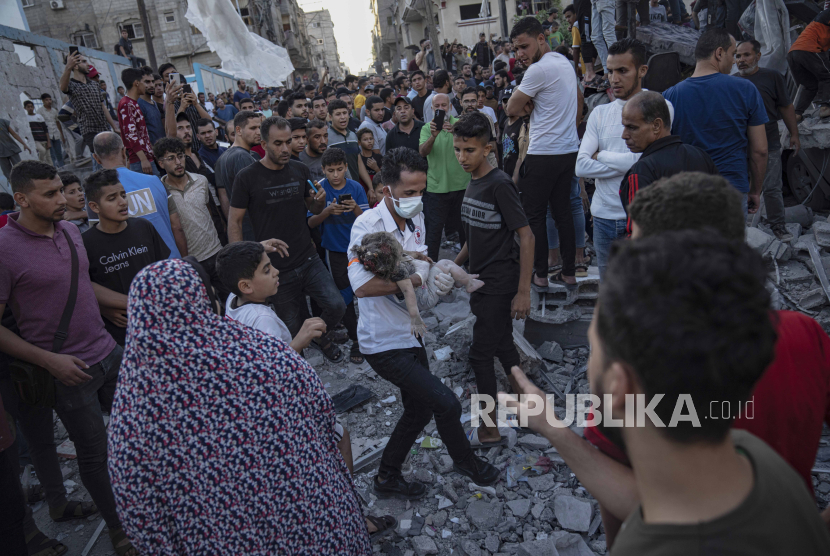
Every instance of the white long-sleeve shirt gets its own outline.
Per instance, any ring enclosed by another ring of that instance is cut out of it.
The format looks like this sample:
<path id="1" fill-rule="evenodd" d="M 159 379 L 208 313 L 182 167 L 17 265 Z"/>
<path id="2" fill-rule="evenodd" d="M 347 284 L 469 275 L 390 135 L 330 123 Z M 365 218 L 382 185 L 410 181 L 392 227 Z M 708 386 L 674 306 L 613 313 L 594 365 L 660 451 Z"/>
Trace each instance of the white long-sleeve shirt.
<path id="1" fill-rule="evenodd" d="M 625 174 L 640 157 L 640 153 L 631 153 L 622 138 L 623 126 L 621 122 L 621 113 L 626 101 L 618 99 L 611 103 L 597 106 L 590 114 L 578 154 L 575 173 L 579 177 L 595 179 L 596 188 L 591 205 L 591 214 L 596 217 L 611 220 L 623 220 L 627 217 L 619 196 L 621 181 Z M 672 104 L 666 100 L 672 120 L 675 114 Z M 592 158 L 593 154 L 598 152 L 597 161 Z"/>

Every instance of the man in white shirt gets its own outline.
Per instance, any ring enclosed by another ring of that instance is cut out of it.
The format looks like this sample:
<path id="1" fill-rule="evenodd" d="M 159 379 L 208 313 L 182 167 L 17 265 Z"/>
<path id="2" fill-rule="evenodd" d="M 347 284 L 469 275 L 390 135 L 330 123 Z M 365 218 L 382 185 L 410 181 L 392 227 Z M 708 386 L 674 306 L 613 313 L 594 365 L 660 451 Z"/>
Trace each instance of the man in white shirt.
<path id="1" fill-rule="evenodd" d="M 381 125 L 384 115 L 384 102 L 379 96 L 371 95 L 366 99 L 364 108 L 366 109 L 364 120 L 359 127 L 359 129 L 367 128 L 371 130 L 374 140 L 373 151 L 378 154 L 385 155 L 386 151 L 386 138 L 387 132 L 383 129 Z"/>
<path id="2" fill-rule="evenodd" d="M 521 19 L 512 29 L 510 36 L 516 51 L 517 61 L 527 67 L 521 83 L 513 92 L 505 108 L 508 117 L 530 116 L 528 151 L 519 173 L 518 187 L 521 193 L 524 209 L 535 238 L 533 287 L 546 291 L 550 283 L 576 288 L 575 267 L 575 235 L 570 200 L 570 194 L 579 143 L 576 126 L 581 114 L 583 98 L 578 88 L 576 75 L 569 61 L 560 54 L 552 52 L 545 38 L 541 23 L 530 15 Z M 546 229 L 547 206 L 550 205 L 559 235 L 563 269 L 548 280 L 548 245 Z"/>
<path id="3" fill-rule="evenodd" d="M 616 240 L 625 236 L 627 217 L 620 198 L 619 192 L 623 176 L 639 158 L 641 154 L 630 152 L 623 139 L 622 110 L 628 100 L 642 90 L 642 79 L 648 70 L 646 46 L 638 40 L 626 38 L 611 45 L 607 61 L 609 81 L 616 100 L 608 104 L 597 106 L 590 114 L 577 158 L 576 176 L 595 179 L 596 189 L 591 203 L 594 231 L 593 241 L 597 256 L 601 281 L 607 267 L 611 244 Z M 673 120 L 673 106 L 667 101 L 670 113 Z"/>
<path id="4" fill-rule="evenodd" d="M 41 98 L 43 105 L 35 111 L 42 116 L 47 126 L 51 144 L 50 151 L 52 162 L 55 167 L 60 168 L 64 166 L 64 158 L 62 145 L 65 141 L 62 128 L 57 119 L 58 111 L 53 105 L 53 101 L 51 97 L 48 93 L 42 93 Z"/>
<path id="5" fill-rule="evenodd" d="M 400 388 L 404 412 L 391 435 L 382 457 L 378 473 L 373 482 L 375 494 L 381 498 L 419 499 L 426 494 L 426 486 L 419 481 L 405 482 L 401 473 L 401 467 L 415 440 L 434 416 L 437 428 L 454 462 L 454 470 L 470 478 L 479 485 L 488 485 L 498 480 L 499 470 L 474 454 L 460 421 L 461 407 L 454 393 L 430 372 L 426 350 L 411 331 L 411 320 L 396 282 L 380 279 L 353 258 L 349 264 L 349 279 L 359 303 L 358 338 L 361 352 L 377 374 Z M 391 150 L 384 159 L 383 170 L 384 197 L 376 207 L 358 216 L 351 229 L 349 252 L 368 234 L 385 231 L 393 234 L 405 251 L 417 253 L 419 258 L 426 259 L 425 229 L 421 198 L 426 186 L 427 162 L 416 151 L 402 147 Z M 434 281 L 440 292 L 447 293 L 453 284 L 452 278 L 442 272 Z M 425 277 L 413 273 L 410 279 L 416 288 L 421 286 Z"/>

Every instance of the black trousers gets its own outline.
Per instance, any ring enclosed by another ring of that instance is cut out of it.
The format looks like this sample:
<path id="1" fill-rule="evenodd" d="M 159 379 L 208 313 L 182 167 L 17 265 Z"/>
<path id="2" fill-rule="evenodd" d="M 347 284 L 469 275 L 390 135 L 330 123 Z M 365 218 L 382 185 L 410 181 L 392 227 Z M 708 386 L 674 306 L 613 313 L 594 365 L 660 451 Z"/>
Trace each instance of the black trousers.
<path id="1" fill-rule="evenodd" d="M 27 556 L 28 552 L 26 547 L 24 529 L 25 501 L 19 480 L 17 461 L 13 462 L 8 449 L 0 453 L 0 492 L 2 492 L 3 501 L 0 505 L 0 545 L 3 549 L 3 553 L 12 556 Z"/>
<path id="2" fill-rule="evenodd" d="M 348 275 L 348 254 L 330 251 L 328 251 L 329 264 L 335 285 L 341 292 L 347 288 L 351 287 Z M 357 325 L 358 321 L 353 298 L 346 306 L 342 321 L 348 333 L 349 339 L 356 344 L 357 342 Z"/>
<path id="3" fill-rule="evenodd" d="M 438 261 L 441 240 L 445 225 L 449 228 L 459 232 L 459 240 L 463 247 L 466 239 L 461 222 L 461 207 L 466 190 L 461 190 L 447 193 L 439 193 L 425 192 L 423 198 L 426 233 L 426 242 L 428 250 L 428 256 L 434 261 Z"/>
<path id="4" fill-rule="evenodd" d="M 816 53 L 801 51 L 790 51 L 787 55 L 787 62 L 795 80 L 804 89 L 798 97 L 794 112 L 801 114 L 808 109 L 813 101 L 825 105 L 830 104 L 830 56 L 828 52 Z"/>
<path id="5" fill-rule="evenodd" d="M 382 478 L 401 474 L 401 467 L 414 443 L 434 415 L 437 429 L 453 461 L 460 464 L 474 455 L 460 420 L 462 409 L 460 403 L 451 390 L 430 372 L 427 354 L 423 347 L 391 350 L 375 354 L 364 354 L 365 358 L 377 374 L 400 388 L 404 412 L 391 435 L 381 459 L 379 474 Z"/>
<path id="6" fill-rule="evenodd" d="M 575 276 L 575 233 L 570 201 L 571 183 L 574 175 L 577 152 L 559 155 L 526 155 L 519 173 L 518 187 L 529 225 L 535 237 L 534 266 L 536 276 L 547 278 L 548 260 L 548 247 L 546 223 L 547 209 L 549 204 L 560 239 L 561 260 L 563 264 L 562 275 Z"/>
<path id="7" fill-rule="evenodd" d="M 470 306 L 473 314 L 477 317 L 473 330 L 473 338 L 469 354 L 469 362 L 475 374 L 478 394 L 491 396 L 495 401 L 497 394 L 497 384 L 494 365 L 494 356 L 498 358 L 506 374 L 510 374 L 512 366 L 520 364 L 520 358 L 513 341 L 513 328 L 510 314 L 512 301 L 516 292 L 504 294 L 483 294 L 477 291 L 471 294 Z"/>

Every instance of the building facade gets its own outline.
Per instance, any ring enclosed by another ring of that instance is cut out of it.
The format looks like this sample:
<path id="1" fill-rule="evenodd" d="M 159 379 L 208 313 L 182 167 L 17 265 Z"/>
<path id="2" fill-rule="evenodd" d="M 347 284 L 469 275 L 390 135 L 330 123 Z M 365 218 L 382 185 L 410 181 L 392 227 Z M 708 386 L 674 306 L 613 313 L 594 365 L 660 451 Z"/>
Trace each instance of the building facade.
<path id="1" fill-rule="evenodd" d="M 345 75 L 341 68 L 341 64 L 337 48 L 337 43 L 334 33 L 334 24 L 328 10 L 322 9 L 315 11 L 310 11 L 305 13 L 308 33 L 312 48 L 313 65 L 318 74 L 322 75 L 324 69 L 328 68 L 328 74 L 338 79 L 343 79 Z"/>

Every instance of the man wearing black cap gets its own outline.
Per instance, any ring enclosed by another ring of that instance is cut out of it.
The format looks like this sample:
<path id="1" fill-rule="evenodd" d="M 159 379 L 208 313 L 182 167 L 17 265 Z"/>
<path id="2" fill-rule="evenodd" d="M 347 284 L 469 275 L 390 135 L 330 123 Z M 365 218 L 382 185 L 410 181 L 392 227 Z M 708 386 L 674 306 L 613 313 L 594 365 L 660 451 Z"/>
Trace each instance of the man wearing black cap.
<path id="1" fill-rule="evenodd" d="M 386 140 L 386 148 L 387 152 L 399 147 L 406 147 L 418 151 L 420 134 L 424 124 L 421 120 L 416 120 L 413 108 L 409 99 L 405 97 L 398 97 L 394 102 L 394 111 L 398 121 L 397 125 L 388 132 Z"/>

